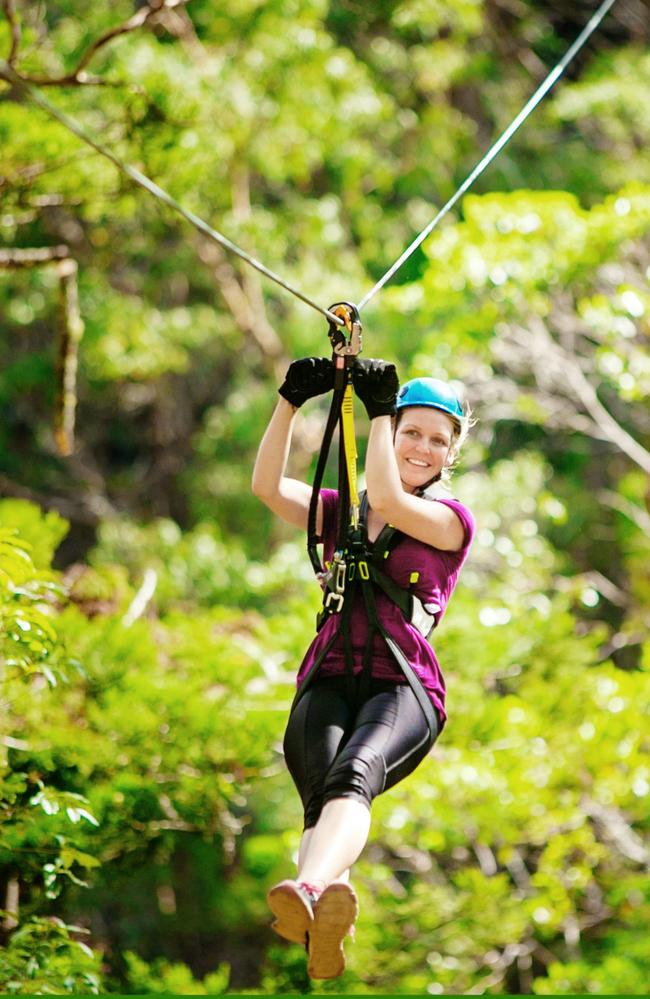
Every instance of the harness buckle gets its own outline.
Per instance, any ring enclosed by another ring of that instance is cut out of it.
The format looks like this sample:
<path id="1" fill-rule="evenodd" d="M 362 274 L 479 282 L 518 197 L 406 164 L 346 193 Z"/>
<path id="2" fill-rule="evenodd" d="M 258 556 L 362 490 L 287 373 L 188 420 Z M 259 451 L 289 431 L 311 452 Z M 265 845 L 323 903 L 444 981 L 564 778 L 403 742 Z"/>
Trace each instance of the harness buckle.
<path id="1" fill-rule="evenodd" d="M 345 561 L 337 559 L 336 558 L 333 579 L 333 590 L 338 596 L 344 594 L 347 568 Z"/>
<path id="2" fill-rule="evenodd" d="M 368 564 L 366 560 L 360 560 L 358 563 L 360 575 L 363 580 L 369 580 L 370 576 Z"/>
<path id="3" fill-rule="evenodd" d="M 343 607 L 344 597 L 342 593 L 338 593 L 330 590 L 327 595 L 324 602 L 324 606 L 326 610 L 332 613 L 340 613 Z M 336 606 L 332 605 L 336 604 Z"/>

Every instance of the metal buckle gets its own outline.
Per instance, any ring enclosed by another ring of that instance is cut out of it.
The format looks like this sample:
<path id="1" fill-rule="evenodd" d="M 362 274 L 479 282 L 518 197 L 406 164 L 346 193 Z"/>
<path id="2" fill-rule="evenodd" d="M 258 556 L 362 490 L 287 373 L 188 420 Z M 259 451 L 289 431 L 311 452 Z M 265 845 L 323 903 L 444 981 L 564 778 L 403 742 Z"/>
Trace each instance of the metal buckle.
<path id="1" fill-rule="evenodd" d="M 347 570 L 348 572 L 348 564 L 336 553 L 323 580 L 324 584 L 327 588 L 323 606 L 328 612 L 339 613 L 343 607 Z"/>
<path id="2" fill-rule="evenodd" d="M 324 604 L 325 609 L 334 613 L 340 613 L 343 607 L 344 597 L 342 593 L 337 593 L 333 591 L 329 591 L 326 597 Z M 331 606 L 336 603 L 335 607 Z"/>
<path id="3" fill-rule="evenodd" d="M 338 559 L 334 560 L 336 565 L 333 580 L 334 584 L 333 588 L 337 595 L 342 595 L 345 590 L 345 584 L 347 568 L 346 562 Z"/>
<path id="4" fill-rule="evenodd" d="M 370 577 L 368 563 L 364 560 L 358 561 L 359 571 L 360 575 L 363 580 L 368 580 Z"/>

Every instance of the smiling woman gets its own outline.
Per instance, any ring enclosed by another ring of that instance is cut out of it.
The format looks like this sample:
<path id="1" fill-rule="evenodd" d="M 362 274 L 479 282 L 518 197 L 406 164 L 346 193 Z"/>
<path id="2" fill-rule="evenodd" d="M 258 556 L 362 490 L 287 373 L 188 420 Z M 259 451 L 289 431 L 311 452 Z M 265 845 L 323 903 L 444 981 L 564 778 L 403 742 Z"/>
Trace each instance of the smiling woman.
<path id="1" fill-rule="evenodd" d="M 348 877 L 367 840 L 372 799 L 409 775 L 425 757 L 445 724 L 445 687 L 439 664 L 426 638 L 443 615 L 474 535 L 473 515 L 459 502 L 450 498 L 432 500 L 424 495 L 426 488 L 450 470 L 469 424 L 469 415 L 448 383 L 420 377 L 399 388 L 395 367 L 381 360 L 353 361 L 353 386 L 372 420 L 366 459 L 367 492 L 361 503 L 361 524 L 351 526 L 343 549 L 338 543 L 339 492 L 322 488 L 318 497 L 317 528 L 327 569 L 321 579 L 326 598 L 318 632 L 298 670 L 298 687 L 284 739 L 285 760 L 303 802 L 305 819 L 296 880 L 286 880 L 272 887 L 267 898 L 276 918 L 273 927 L 285 939 L 308 945 L 310 976 L 324 979 L 339 976 L 345 967 L 343 941 L 352 931 L 359 907 Z M 304 358 L 290 365 L 279 401 L 260 446 L 253 475 L 253 492 L 281 518 L 304 529 L 307 525 L 311 488 L 284 475 L 296 411 L 309 398 L 333 390 L 333 362 L 324 358 Z"/>
<path id="2" fill-rule="evenodd" d="M 452 388 L 445 382 L 431 378 L 418 378 L 404 384 L 397 397 L 394 425 L 381 418 L 374 419 L 371 426 L 366 471 L 368 490 L 372 498 L 368 526 L 371 538 L 373 517 L 389 523 L 409 536 L 443 551 L 458 551 L 464 543 L 464 526 L 456 511 L 441 504 L 421 503 L 427 488 L 444 477 L 448 478 L 470 424 L 469 408 L 464 409 Z"/>
<path id="3" fill-rule="evenodd" d="M 449 384 L 439 379 L 429 378 L 416 378 L 404 385 L 399 392 L 396 405 L 396 447 L 401 430 L 406 431 L 407 427 L 401 428 L 402 418 L 406 412 L 411 422 L 415 424 L 410 434 L 411 438 L 420 433 L 426 436 L 427 431 L 440 441 L 446 440 L 447 452 L 440 468 L 425 485 L 419 487 L 424 489 L 439 479 L 449 479 L 451 471 L 472 423 L 471 412 L 468 405 L 461 405 L 457 395 Z M 426 421 L 421 427 L 417 426 L 417 416 Z"/>
<path id="4" fill-rule="evenodd" d="M 444 413 L 419 407 L 410 410 L 405 419 L 398 424 L 395 434 L 395 454 L 401 479 L 407 492 L 415 492 L 422 488 L 424 479 L 424 487 L 440 477 L 450 455 L 454 429 L 452 422 Z"/>

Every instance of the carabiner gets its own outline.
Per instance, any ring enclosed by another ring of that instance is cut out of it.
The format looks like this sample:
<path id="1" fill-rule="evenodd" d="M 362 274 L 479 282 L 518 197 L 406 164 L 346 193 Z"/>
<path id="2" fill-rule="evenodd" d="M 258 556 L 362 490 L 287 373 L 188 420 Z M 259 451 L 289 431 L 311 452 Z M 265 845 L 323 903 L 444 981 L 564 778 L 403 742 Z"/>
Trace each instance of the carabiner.
<path id="1" fill-rule="evenodd" d="M 351 303 L 345 302 L 339 302 L 330 307 L 329 311 L 341 318 L 345 325 L 345 330 L 349 335 L 349 339 L 347 339 L 343 328 L 338 326 L 333 321 L 328 321 L 329 328 L 328 335 L 332 344 L 334 354 L 338 357 L 355 357 L 362 351 L 362 325 L 357 307 Z"/>
<path id="2" fill-rule="evenodd" d="M 329 588 L 324 601 L 324 607 L 327 611 L 335 613 L 340 613 L 343 607 L 347 569 L 347 563 L 335 553 L 329 572 L 329 581 L 331 588 Z"/>

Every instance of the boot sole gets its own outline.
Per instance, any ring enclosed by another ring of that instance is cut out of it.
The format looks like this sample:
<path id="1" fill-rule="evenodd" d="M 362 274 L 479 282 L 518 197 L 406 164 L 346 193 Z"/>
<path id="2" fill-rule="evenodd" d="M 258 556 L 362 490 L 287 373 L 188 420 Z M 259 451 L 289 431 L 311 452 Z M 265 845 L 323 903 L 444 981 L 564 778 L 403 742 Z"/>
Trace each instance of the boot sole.
<path id="1" fill-rule="evenodd" d="M 335 883 L 327 887 L 316 904 L 312 926 L 309 930 L 308 942 L 309 954 L 308 972 L 311 978 L 318 979 L 336 978 L 341 975 L 345 968 L 345 956 L 343 948 L 343 941 L 352 928 L 358 914 L 358 904 L 356 895 L 349 885 L 342 883 Z"/>
<path id="2" fill-rule="evenodd" d="M 276 918 L 271 927 L 277 934 L 290 941 L 304 945 L 313 922 L 312 914 L 305 901 L 290 883 L 280 883 L 269 890 L 267 897 L 269 907 Z"/>

